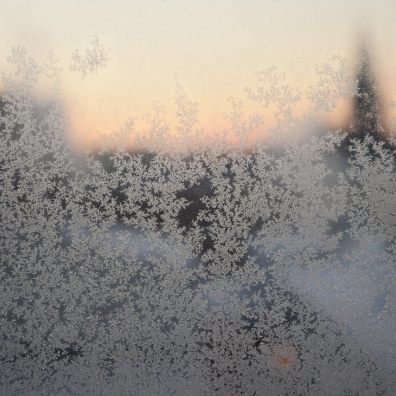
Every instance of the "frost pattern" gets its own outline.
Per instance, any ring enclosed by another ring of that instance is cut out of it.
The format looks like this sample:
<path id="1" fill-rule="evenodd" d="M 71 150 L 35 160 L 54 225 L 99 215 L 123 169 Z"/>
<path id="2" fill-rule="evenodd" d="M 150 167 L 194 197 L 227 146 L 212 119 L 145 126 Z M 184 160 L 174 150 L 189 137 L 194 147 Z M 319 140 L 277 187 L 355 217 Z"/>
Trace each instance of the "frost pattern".
<path id="1" fill-rule="evenodd" d="M 246 136 L 263 121 L 258 115 L 245 117 L 238 100 L 231 99 L 230 121 L 233 133 L 240 137 L 240 147 L 229 146 L 220 138 L 199 150 L 161 150 L 161 137 L 172 145 L 160 108 L 153 113 L 149 129 L 136 140 L 147 149 L 138 153 L 129 152 L 117 139 L 112 150 L 75 155 L 65 140 L 66 119 L 57 105 L 39 106 L 31 93 L 31 84 L 4 76 L 0 108 L 0 215 L 1 337 L 0 394 L 17 394 L 252 395 L 268 394 L 391 395 L 396 385 L 396 295 L 395 270 L 396 200 L 395 141 L 372 131 L 359 135 L 365 115 L 348 131 L 313 136 L 302 142 L 279 145 L 276 139 L 246 150 Z M 302 93 L 287 85 L 275 69 L 259 73 L 256 88 L 248 90 L 248 96 L 264 105 L 275 104 L 278 131 L 303 128 L 305 120 L 296 120 L 291 109 Z M 188 101 L 179 83 L 176 98 L 179 135 L 187 142 L 200 142 L 196 122 L 196 104 Z M 345 74 L 323 66 L 319 69 L 330 77 L 321 77 L 314 102 L 333 104 Z M 85 75 L 103 63 L 103 53 L 97 48 L 83 56 L 76 52 L 74 69 Z M 10 59 L 31 83 L 40 71 L 22 49 L 15 48 Z M 132 120 L 119 132 L 123 135 L 134 129 Z M 357 80 L 355 95 L 361 94 L 364 80 Z M 54 70 L 52 54 L 46 70 Z"/>
<path id="2" fill-rule="evenodd" d="M 82 54 L 79 50 L 75 50 L 72 55 L 71 58 L 70 70 L 74 72 L 79 72 L 81 75 L 81 79 L 84 79 L 88 74 L 97 73 L 98 69 L 106 66 L 108 59 L 107 51 L 105 49 L 99 42 L 98 38 L 94 38 L 91 42 L 91 47 L 86 49 Z"/>

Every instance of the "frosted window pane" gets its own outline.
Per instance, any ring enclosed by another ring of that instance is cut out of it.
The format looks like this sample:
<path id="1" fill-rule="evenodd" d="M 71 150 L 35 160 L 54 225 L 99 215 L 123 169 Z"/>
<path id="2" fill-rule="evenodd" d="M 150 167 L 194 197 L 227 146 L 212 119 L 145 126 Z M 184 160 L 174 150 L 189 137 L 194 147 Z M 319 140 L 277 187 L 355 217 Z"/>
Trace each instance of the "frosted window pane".
<path id="1" fill-rule="evenodd" d="M 241 395 L 392 395 L 396 386 L 396 190 L 393 83 L 380 59 L 394 44 L 380 39 L 391 27 L 385 13 L 388 2 L 373 7 L 373 21 L 384 21 L 374 34 L 359 37 L 353 57 L 340 43 L 339 54 L 331 55 L 334 38 L 326 40 L 325 29 L 342 7 L 335 1 L 319 34 L 283 59 L 288 40 L 311 37 L 317 25 L 311 8 L 296 12 L 298 21 L 309 21 L 300 31 L 284 6 L 267 6 L 276 21 L 268 28 L 274 50 L 272 57 L 256 46 L 269 23 L 261 5 L 253 4 L 244 8 L 224 2 L 189 7 L 172 1 L 127 6 L 115 1 L 113 7 L 70 3 L 60 12 L 44 2 L 32 11 L 23 31 L 21 11 L 31 7 L 21 0 L 6 10 L 12 21 L 1 28 L 9 46 L 1 55 L 0 116 L 0 394 L 64 395 Z M 304 53 L 314 53 L 319 47 L 318 59 L 305 71 Z M 38 11 L 47 16 L 44 27 L 38 27 Z M 351 6 L 343 11 L 349 17 L 355 9 Z M 340 32 L 352 33 L 341 23 Z M 317 5 L 319 16 L 326 11 Z"/>

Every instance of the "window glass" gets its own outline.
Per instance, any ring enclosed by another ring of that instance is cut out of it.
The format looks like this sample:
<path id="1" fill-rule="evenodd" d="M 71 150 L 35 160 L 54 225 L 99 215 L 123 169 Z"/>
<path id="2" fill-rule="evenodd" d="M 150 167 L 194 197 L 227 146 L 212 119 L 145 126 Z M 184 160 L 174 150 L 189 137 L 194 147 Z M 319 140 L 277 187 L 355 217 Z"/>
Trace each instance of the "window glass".
<path id="1" fill-rule="evenodd" d="M 395 1 L 224 1 L 70 1 L 64 2 L 16 0 L 2 4 L 0 63 L 0 374 L 0 394 L 65 395 L 392 395 L 396 386 L 396 181 L 395 163 L 396 93 Z"/>

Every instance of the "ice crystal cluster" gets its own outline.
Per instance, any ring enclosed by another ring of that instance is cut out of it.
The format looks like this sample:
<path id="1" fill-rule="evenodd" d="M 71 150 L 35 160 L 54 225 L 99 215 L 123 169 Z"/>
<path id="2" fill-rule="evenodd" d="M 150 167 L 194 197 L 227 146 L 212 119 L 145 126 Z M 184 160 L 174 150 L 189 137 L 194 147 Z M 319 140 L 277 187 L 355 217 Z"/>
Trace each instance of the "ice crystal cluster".
<path id="1" fill-rule="evenodd" d="M 69 148 L 66 137 L 67 125 L 62 109 L 57 104 L 39 105 L 31 92 L 37 74 L 46 72 L 17 47 L 10 58 L 16 65 L 17 76 L 3 75 L 0 108 L 0 339 L 0 395 L 20 395 L 392 395 L 396 385 L 396 182 L 394 141 L 390 138 L 376 139 L 372 133 L 356 139 L 351 131 L 314 134 L 280 144 L 275 138 L 248 148 L 243 144 L 250 130 L 260 124 L 260 116 L 245 117 L 237 100 L 231 100 L 232 112 L 228 115 L 233 133 L 240 137 L 241 146 L 222 144 L 198 145 L 192 150 L 167 150 L 155 145 L 167 133 L 158 113 L 154 114 L 150 129 L 140 136 L 145 149 L 137 152 L 115 143 L 111 149 L 77 155 Z M 282 75 L 270 68 L 258 75 L 257 87 L 247 90 L 249 99 L 275 106 L 278 136 L 308 128 L 307 118 L 294 119 L 292 108 L 302 93 L 282 83 Z M 332 107 L 338 94 L 358 95 L 359 82 L 343 81 L 345 75 L 326 65 L 320 68 L 319 86 L 308 93 L 315 107 Z M 186 142 L 193 142 L 196 122 L 195 106 L 178 86 L 178 129 Z M 84 77 L 97 68 L 88 64 L 91 56 L 101 64 L 104 55 L 97 48 L 92 54 L 74 56 L 75 67 Z"/>

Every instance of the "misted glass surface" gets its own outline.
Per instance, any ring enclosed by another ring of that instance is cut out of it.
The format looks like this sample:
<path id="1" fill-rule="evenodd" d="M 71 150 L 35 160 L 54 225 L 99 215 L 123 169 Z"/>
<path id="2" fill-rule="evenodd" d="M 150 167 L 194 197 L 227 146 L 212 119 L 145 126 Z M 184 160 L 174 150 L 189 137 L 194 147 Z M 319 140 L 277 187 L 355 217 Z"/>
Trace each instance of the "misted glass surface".
<path id="1" fill-rule="evenodd" d="M 0 364 L 0 395 L 394 395 L 396 387 L 396 79 L 396 0 L 364 1 L 178 1 L 2 1 L 0 31 Z"/>

